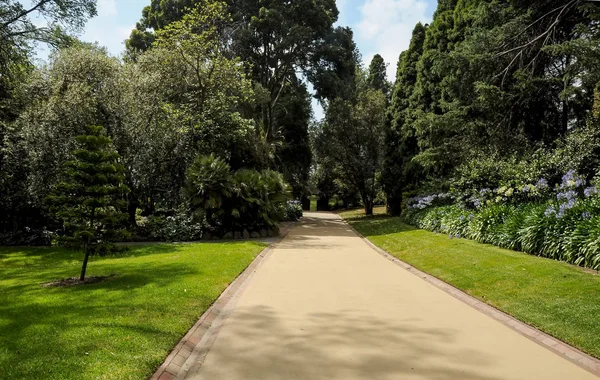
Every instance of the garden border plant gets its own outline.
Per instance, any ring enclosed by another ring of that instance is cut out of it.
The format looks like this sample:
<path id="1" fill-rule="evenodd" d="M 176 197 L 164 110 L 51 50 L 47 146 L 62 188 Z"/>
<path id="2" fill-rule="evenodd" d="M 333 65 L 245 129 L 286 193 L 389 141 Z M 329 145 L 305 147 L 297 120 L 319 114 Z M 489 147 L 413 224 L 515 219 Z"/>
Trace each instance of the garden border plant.
<path id="1" fill-rule="evenodd" d="M 598 270 L 600 266 L 600 199 L 597 188 L 575 172 L 571 170 L 562 176 L 561 181 L 554 186 L 550 186 L 546 178 L 540 178 L 535 184 L 527 183 L 520 186 L 504 186 L 494 189 L 483 188 L 469 195 L 452 194 L 441 194 L 409 199 L 403 216 L 405 221 L 420 228 L 438 233 L 448 234 L 449 238 L 465 238 L 505 248 L 524 252 Z"/>

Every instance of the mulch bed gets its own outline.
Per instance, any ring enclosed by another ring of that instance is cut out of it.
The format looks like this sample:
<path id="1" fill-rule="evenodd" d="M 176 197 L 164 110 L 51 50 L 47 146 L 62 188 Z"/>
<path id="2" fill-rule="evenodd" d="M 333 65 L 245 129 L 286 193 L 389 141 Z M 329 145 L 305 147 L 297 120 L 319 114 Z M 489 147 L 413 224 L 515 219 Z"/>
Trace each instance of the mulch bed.
<path id="1" fill-rule="evenodd" d="M 109 276 L 92 276 L 86 277 L 84 281 L 80 281 L 78 277 L 67 278 L 65 279 L 61 279 L 41 284 L 42 287 L 62 287 L 82 285 L 92 284 L 96 283 L 101 282 L 107 279 L 115 276 L 114 274 Z"/>

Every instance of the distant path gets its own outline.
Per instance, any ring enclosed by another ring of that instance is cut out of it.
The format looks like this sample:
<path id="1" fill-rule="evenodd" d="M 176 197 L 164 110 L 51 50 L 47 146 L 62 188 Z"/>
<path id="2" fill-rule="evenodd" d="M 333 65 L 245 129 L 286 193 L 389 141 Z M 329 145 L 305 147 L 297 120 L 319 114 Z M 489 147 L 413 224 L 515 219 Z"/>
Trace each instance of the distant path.
<path id="1" fill-rule="evenodd" d="M 278 244 L 225 313 L 226 319 L 212 327 L 216 340 L 191 356 L 182 369 L 189 369 L 186 379 L 205 380 L 325 380 L 382 379 L 483 380 L 530 379 L 559 380 L 598 379 L 593 375 L 387 260 L 372 249 L 335 215 L 327 213 L 306 213 L 304 219 Z"/>

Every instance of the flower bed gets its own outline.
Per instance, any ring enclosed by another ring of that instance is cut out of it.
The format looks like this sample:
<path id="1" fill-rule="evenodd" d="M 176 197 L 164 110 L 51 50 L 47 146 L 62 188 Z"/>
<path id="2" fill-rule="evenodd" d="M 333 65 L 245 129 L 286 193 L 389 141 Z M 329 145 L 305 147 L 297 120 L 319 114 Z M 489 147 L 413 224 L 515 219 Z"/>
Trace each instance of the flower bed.
<path id="1" fill-rule="evenodd" d="M 536 184 L 526 184 L 519 188 L 511 187 L 503 187 L 496 189 L 481 189 L 474 195 L 465 198 L 457 195 L 443 194 L 433 196 L 410 198 L 404 219 L 417 227 L 439 233 L 448 234 L 449 238 L 464 238 L 562 261 L 595 269 L 600 269 L 600 199 L 597 188 L 589 184 L 574 171 L 570 171 L 562 177 L 561 182 L 551 187 L 543 177 Z"/>

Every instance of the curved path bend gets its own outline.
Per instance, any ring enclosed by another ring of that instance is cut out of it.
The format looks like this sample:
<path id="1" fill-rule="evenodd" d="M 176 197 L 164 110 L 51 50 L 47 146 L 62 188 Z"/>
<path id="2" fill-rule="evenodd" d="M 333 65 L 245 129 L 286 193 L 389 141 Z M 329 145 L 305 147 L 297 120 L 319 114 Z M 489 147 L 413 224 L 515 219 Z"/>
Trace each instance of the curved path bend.
<path id="1" fill-rule="evenodd" d="M 350 229 L 337 215 L 325 213 L 307 213 L 303 219 L 274 249 L 228 307 L 227 315 L 214 332 L 215 339 L 198 355 L 192 355 L 184 367 L 188 371 L 179 378 L 199 380 L 339 380 L 370 379 L 491 380 L 519 379 L 574 380 L 599 379 L 592 374 L 448 294 L 391 262 L 376 252 Z"/>

